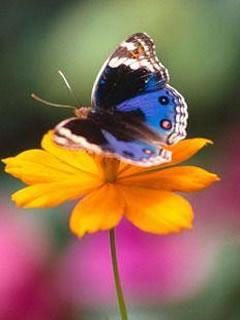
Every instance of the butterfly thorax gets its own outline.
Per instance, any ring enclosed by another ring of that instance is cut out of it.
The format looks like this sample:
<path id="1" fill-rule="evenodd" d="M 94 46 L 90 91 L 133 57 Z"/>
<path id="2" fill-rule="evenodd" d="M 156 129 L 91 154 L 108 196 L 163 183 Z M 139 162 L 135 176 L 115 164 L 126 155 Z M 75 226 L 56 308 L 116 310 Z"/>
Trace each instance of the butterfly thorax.
<path id="1" fill-rule="evenodd" d="M 83 106 L 82 107 L 78 107 L 74 109 L 74 112 L 76 116 L 77 117 L 81 119 L 87 119 L 89 115 L 89 114 L 91 111 L 91 107 Z"/>

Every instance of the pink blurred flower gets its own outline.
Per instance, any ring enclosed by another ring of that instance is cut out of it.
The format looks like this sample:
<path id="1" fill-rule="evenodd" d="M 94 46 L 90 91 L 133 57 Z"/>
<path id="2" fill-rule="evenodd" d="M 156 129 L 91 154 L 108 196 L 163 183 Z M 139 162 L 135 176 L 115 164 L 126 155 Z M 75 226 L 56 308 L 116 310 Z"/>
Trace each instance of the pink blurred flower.
<path id="1" fill-rule="evenodd" d="M 49 320 L 60 319 L 60 313 L 64 311 L 55 287 L 51 285 L 51 270 L 49 264 L 49 257 L 52 251 L 51 249 L 49 235 L 45 232 L 43 232 L 43 228 L 35 223 L 28 215 L 27 220 L 14 209 L 7 208 L 4 204 L 0 206 L 0 254 L 1 258 L 0 269 L 0 319 L 7 320 Z"/>
<path id="2" fill-rule="evenodd" d="M 117 230 L 117 242 L 122 283 L 128 300 L 147 303 L 157 303 L 171 299 L 183 299 L 187 296 L 195 292 L 206 283 L 211 273 L 215 254 L 216 242 L 209 242 L 209 237 L 204 233 L 196 229 L 192 232 L 174 236 L 160 237 L 144 233 L 124 222 L 120 226 Z M 108 243 L 108 233 L 102 233 L 92 236 L 88 236 L 81 241 L 77 240 L 66 252 L 65 256 L 59 264 L 61 266 L 58 275 L 62 293 L 66 297 L 77 304 L 80 302 L 87 305 L 94 304 L 108 304 L 112 302 L 115 296 L 115 291 L 113 287 L 113 280 Z"/>
<path id="3" fill-rule="evenodd" d="M 212 228 L 224 229 L 225 234 L 227 230 L 239 232 L 240 222 L 240 148 L 238 148 L 240 132 L 240 125 L 232 126 L 227 130 L 224 130 L 225 134 L 219 140 L 215 147 L 217 154 L 214 159 L 214 169 L 218 172 L 221 177 L 221 181 L 217 185 L 213 185 L 210 189 L 199 194 L 197 199 L 193 199 L 193 205 L 201 214 L 203 219 L 210 224 Z"/>

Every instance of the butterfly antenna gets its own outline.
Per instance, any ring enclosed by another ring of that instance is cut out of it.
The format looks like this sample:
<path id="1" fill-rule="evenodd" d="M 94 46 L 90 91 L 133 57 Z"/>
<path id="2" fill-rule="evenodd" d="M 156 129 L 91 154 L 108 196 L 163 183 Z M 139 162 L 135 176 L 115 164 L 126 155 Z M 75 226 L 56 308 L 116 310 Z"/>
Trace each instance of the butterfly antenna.
<path id="1" fill-rule="evenodd" d="M 66 77 L 61 70 L 58 70 L 59 75 L 61 76 L 65 84 L 72 95 L 72 96 L 74 99 L 77 105 L 80 105 L 79 99 L 72 89 L 69 82 Z"/>
<path id="2" fill-rule="evenodd" d="M 32 93 L 31 96 L 33 99 L 37 101 L 46 105 L 60 108 L 64 108 L 75 109 L 75 107 L 73 106 L 63 104 L 59 104 L 51 102 L 47 100 L 43 99 L 36 95 L 37 94 Z"/>

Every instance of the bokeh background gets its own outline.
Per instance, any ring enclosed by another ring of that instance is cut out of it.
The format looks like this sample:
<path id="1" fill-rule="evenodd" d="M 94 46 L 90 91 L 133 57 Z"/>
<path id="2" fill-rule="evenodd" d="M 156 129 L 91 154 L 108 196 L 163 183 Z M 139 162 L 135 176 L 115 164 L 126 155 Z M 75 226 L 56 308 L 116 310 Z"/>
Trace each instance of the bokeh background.
<path id="1" fill-rule="evenodd" d="M 142 233 L 125 222 L 117 229 L 119 257 L 123 284 L 130 310 L 130 319 L 177 320 L 235 320 L 240 319 L 240 152 L 239 146 L 240 128 L 239 118 L 240 31 L 240 0 L 207 0 L 197 1 L 183 0 L 139 1 L 41 0 L 0 0 L 0 63 L 1 67 L 0 98 L 0 158 L 16 154 L 26 149 L 38 147 L 43 134 L 61 120 L 71 115 L 70 111 L 45 107 L 31 100 L 30 94 L 34 92 L 56 102 L 74 104 L 73 100 L 57 73 L 59 69 L 64 71 L 83 105 L 89 105 L 92 85 L 98 71 L 105 59 L 119 43 L 130 34 L 141 31 L 149 33 L 156 42 L 158 55 L 170 71 L 172 84 L 185 96 L 189 106 L 189 137 L 201 136 L 213 139 L 215 144 L 190 161 L 214 171 L 222 177 L 222 181 L 203 192 L 190 196 L 195 212 L 194 230 L 177 235 L 160 237 Z M 20 187 L 21 183 L 4 174 L 1 166 L 0 191 L 0 320 L 37 320 L 118 319 L 114 305 L 115 297 L 113 285 L 107 234 L 103 232 L 80 240 L 71 235 L 68 228 L 68 215 L 72 205 L 47 210 L 26 210 L 16 209 L 10 199 L 10 194 Z"/>

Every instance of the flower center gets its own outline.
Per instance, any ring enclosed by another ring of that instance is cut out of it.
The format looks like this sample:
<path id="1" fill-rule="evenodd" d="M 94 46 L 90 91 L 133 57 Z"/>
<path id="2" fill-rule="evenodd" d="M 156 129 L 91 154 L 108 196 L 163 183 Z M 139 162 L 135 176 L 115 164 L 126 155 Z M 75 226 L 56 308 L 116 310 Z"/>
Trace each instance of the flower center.
<path id="1" fill-rule="evenodd" d="M 116 181 L 118 169 L 119 167 L 120 161 L 116 159 L 110 158 L 106 158 L 105 156 L 102 160 L 102 165 L 104 174 L 105 182 L 107 182 L 111 183 Z"/>

